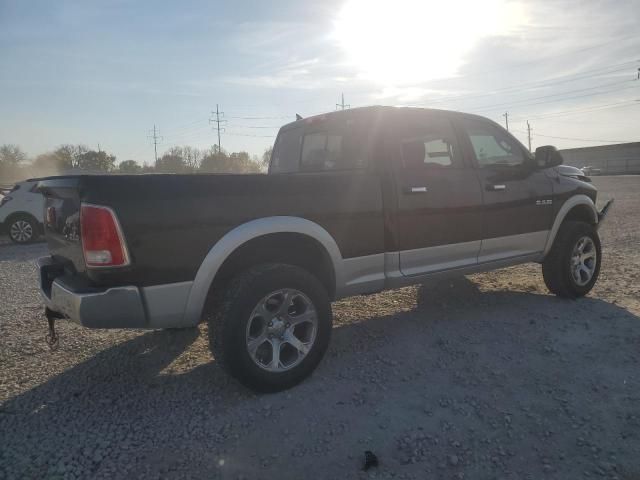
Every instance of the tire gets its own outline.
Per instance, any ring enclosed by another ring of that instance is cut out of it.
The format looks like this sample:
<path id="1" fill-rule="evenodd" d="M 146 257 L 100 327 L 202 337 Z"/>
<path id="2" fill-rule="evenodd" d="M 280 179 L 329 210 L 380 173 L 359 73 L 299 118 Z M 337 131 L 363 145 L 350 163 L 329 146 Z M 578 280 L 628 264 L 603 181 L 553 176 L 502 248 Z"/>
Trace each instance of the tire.
<path id="1" fill-rule="evenodd" d="M 264 264 L 252 268 L 240 274 L 233 279 L 226 290 L 214 296 L 208 308 L 209 339 L 212 352 L 217 362 L 242 384 L 257 392 L 275 392 L 293 387 L 311 374 L 320 362 L 329 344 L 332 326 L 331 305 L 326 290 L 318 279 L 307 271 L 299 267 L 285 264 Z"/>
<path id="2" fill-rule="evenodd" d="M 17 244 L 27 244 L 36 240 L 38 236 L 38 223 L 31 217 L 27 215 L 17 215 L 12 217 L 8 223 L 7 232 L 11 241 Z"/>
<path id="3" fill-rule="evenodd" d="M 542 270 L 545 283 L 550 292 L 560 297 L 574 299 L 584 296 L 592 289 L 598 278 L 602 259 L 601 252 L 601 245 L 598 233 L 594 226 L 584 222 L 574 221 L 567 221 L 562 224 L 552 247 L 542 264 Z M 579 253 L 581 245 L 583 253 Z"/>

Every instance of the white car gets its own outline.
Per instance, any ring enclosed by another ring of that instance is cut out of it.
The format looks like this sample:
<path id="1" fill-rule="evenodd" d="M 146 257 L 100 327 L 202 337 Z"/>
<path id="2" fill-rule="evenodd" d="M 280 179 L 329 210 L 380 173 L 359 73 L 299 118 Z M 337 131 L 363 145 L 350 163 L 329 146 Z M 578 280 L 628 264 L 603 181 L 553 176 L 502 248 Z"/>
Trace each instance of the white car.
<path id="1" fill-rule="evenodd" d="M 17 183 L 13 188 L 6 192 L 0 201 L 0 230 L 6 232 L 12 241 L 19 244 L 24 244 L 34 241 L 43 231 L 43 220 L 44 198 L 39 192 L 35 191 L 38 183 L 38 179 L 31 179 Z"/>

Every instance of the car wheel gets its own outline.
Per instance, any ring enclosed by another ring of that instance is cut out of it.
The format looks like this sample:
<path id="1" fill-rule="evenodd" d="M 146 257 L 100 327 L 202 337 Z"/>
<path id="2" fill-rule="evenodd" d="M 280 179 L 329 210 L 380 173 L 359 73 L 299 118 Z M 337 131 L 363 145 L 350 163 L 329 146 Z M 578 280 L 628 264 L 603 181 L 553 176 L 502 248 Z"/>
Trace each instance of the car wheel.
<path id="1" fill-rule="evenodd" d="M 14 243 L 21 244 L 26 244 L 35 240 L 38 234 L 37 223 L 32 218 L 22 215 L 13 218 L 9 223 L 8 229 L 9 237 Z"/>
<path id="2" fill-rule="evenodd" d="M 566 298 L 577 298 L 586 295 L 593 287 L 599 275 L 601 260 L 601 246 L 598 233 L 594 226 L 584 222 L 567 221 L 561 227 L 551 250 L 543 262 L 542 266 L 544 281 L 550 291 L 558 296 Z"/>
<path id="3" fill-rule="evenodd" d="M 294 386 L 310 375 L 320 362 L 328 346 L 332 327 L 332 316 L 331 307 L 326 290 L 317 278 L 305 270 L 296 266 L 281 264 L 267 264 L 252 268 L 233 279 L 221 295 L 211 303 L 211 311 L 208 315 L 210 343 L 214 357 L 232 376 L 251 389 L 262 392 L 280 391 Z"/>

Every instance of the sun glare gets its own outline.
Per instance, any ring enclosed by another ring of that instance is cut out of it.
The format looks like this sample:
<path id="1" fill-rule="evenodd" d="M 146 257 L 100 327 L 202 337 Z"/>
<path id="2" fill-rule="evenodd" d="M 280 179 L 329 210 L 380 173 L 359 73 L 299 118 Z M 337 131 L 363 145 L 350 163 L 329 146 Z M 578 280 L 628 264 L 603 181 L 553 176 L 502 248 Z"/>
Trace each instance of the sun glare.
<path id="1" fill-rule="evenodd" d="M 504 34 L 514 30 L 524 22 L 523 7 L 518 3 L 500 0 L 349 0 L 342 8 L 335 23 L 335 36 L 346 52 L 349 60 L 359 71 L 362 76 L 382 84 L 395 86 L 413 84 L 423 81 L 451 76 L 457 72 L 465 56 L 479 40 L 485 37 Z"/>

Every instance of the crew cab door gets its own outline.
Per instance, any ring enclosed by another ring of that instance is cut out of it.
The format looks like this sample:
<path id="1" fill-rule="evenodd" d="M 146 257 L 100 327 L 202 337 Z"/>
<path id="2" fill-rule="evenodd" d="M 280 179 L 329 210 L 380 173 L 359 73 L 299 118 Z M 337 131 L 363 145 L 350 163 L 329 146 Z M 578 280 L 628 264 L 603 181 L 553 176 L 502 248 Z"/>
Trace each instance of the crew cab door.
<path id="1" fill-rule="evenodd" d="M 456 134 L 448 117 L 442 114 L 421 111 L 399 110 L 392 118 L 389 150 L 397 200 L 397 206 L 394 219 L 396 244 L 399 251 L 400 272 L 406 276 L 417 275 L 476 264 L 481 242 L 481 222 L 482 196 L 478 180 L 472 167 L 465 163 Z"/>
<path id="2" fill-rule="evenodd" d="M 543 251 L 551 226 L 553 215 L 552 183 L 542 170 L 538 169 L 532 157 L 518 141 L 500 126 L 488 120 L 472 118 L 465 118 L 458 121 L 464 133 L 465 150 L 475 166 L 478 178 L 482 187 L 483 201 L 483 238 L 479 258 L 479 263 L 531 255 Z"/>

